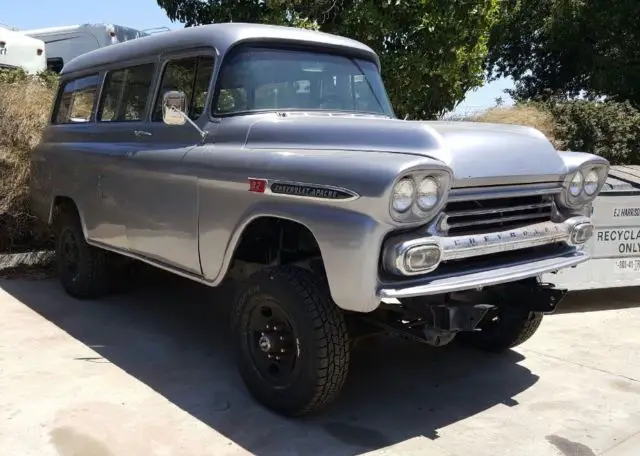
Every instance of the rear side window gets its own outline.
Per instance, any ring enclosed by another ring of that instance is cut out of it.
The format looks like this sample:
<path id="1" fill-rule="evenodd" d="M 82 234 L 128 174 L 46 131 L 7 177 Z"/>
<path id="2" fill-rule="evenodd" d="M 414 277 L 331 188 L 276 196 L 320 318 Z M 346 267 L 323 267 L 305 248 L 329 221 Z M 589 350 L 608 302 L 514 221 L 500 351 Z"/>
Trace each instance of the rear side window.
<path id="1" fill-rule="evenodd" d="M 116 122 L 139 121 L 144 119 L 154 72 L 154 63 L 149 63 L 109 72 L 105 79 L 102 100 L 98 113 L 98 122 Z"/>
<path id="2" fill-rule="evenodd" d="M 90 121 L 94 104 L 97 94 L 99 80 L 99 76 L 96 74 L 68 81 L 62 86 L 56 111 L 53 118 L 53 123 L 58 124 L 77 123 L 81 123 Z"/>
<path id="3" fill-rule="evenodd" d="M 210 81 L 213 70 L 214 58 L 209 56 L 200 56 L 180 59 L 171 61 L 166 65 L 159 90 L 156 99 L 152 120 L 158 122 L 162 121 L 162 102 L 164 93 L 168 91 L 181 91 L 185 93 L 187 112 L 188 116 L 193 120 L 197 119 L 205 109 L 205 103 L 208 91 Z"/>

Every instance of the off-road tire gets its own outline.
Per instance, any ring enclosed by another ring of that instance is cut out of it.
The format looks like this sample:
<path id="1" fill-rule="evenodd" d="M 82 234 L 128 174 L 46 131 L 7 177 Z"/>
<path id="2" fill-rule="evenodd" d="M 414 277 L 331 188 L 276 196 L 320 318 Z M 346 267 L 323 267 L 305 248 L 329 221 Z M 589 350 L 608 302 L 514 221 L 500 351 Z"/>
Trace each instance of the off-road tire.
<path id="1" fill-rule="evenodd" d="M 479 326 L 482 330 L 470 332 L 463 332 L 455 336 L 457 340 L 466 345 L 486 351 L 491 352 L 501 352 L 515 347 L 523 343 L 532 337 L 539 327 L 543 318 L 543 314 L 538 312 L 516 312 L 512 313 L 501 313 L 499 322 L 489 329 L 481 322 Z"/>
<path id="2" fill-rule="evenodd" d="M 342 312 L 331 299 L 327 286 L 312 271 L 292 266 L 280 266 L 259 271 L 247 279 L 241 286 L 231 316 L 231 323 L 237 363 L 240 374 L 248 390 L 257 402 L 280 414 L 287 416 L 300 416 L 317 412 L 333 401 L 339 394 L 347 377 L 350 358 L 347 328 Z M 265 299 L 275 300 L 287 313 L 294 328 L 295 340 L 298 352 L 299 371 L 287 385 L 276 387 L 265 380 L 252 357 L 249 339 L 250 331 L 248 327 L 251 313 L 263 303 Z"/>
<path id="3" fill-rule="evenodd" d="M 78 299 L 88 299 L 100 297 L 108 292 L 110 283 L 109 252 L 92 246 L 86 242 L 78 213 L 73 206 L 65 205 L 57 211 L 54 221 L 56 256 L 56 263 L 60 282 L 67 293 Z M 77 273 L 72 273 L 67 266 L 64 241 L 69 235 L 77 242 Z"/>

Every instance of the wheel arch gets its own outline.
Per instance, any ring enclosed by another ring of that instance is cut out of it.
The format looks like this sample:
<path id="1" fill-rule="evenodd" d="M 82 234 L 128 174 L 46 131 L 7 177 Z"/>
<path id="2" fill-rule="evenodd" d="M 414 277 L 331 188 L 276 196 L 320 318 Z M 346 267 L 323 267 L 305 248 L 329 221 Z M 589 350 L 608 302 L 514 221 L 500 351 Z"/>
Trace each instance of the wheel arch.
<path id="1" fill-rule="evenodd" d="M 247 219 L 236 231 L 233 236 L 220 273 L 220 279 L 227 277 L 235 259 L 263 263 L 266 267 L 270 264 L 288 264 L 308 258 L 318 258 L 324 267 L 322 251 L 318 239 L 308 224 L 294 218 L 273 214 L 255 214 Z M 326 274 L 323 266 L 322 273 L 324 280 L 326 280 Z M 266 257 L 260 257 L 263 252 Z"/>
<path id="2" fill-rule="evenodd" d="M 87 233 L 84 221 L 84 216 L 79 206 L 72 197 L 65 195 L 56 195 L 51 202 L 47 223 L 51 225 L 55 224 L 57 216 L 61 211 L 66 210 L 73 211 L 79 219 L 85 239 L 87 239 Z"/>
<path id="3" fill-rule="evenodd" d="M 319 205 L 302 205 L 263 204 L 258 207 L 251 207 L 233 229 L 229 231 L 225 249 L 220 254 L 219 263 L 206 256 L 206 249 L 213 245 L 213 233 L 206 233 L 206 241 L 200 245 L 202 268 L 210 273 L 207 282 L 215 286 L 220 284 L 232 268 L 232 261 L 241 237 L 247 227 L 256 219 L 270 217 L 287 220 L 304 227 L 305 231 L 311 233 L 318 247 L 318 256 L 322 261 L 323 272 L 335 304 L 342 309 L 361 312 L 370 312 L 378 307 L 380 300 L 377 295 L 379 247 L 389 228 L 368 215 L 344 208 Z M 214 234 L 221 235 L 220 231 Z"/>

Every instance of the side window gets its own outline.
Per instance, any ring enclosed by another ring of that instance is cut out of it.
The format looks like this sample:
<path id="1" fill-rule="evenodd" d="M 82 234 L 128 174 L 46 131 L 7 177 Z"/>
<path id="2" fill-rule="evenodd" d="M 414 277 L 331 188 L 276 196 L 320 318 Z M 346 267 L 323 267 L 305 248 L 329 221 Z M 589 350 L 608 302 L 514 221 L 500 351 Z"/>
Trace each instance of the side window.
<path id="1" fill-rule="evenodd" d="M 166 65 L 159 90 L 156 99 L 152 120 L 158 122 L 162 121 L 162 107 L 163 95 L 168 91 L 181 91 L 185 93 L 187 112 L 190 119 L 194 120 L 198 118 L 204 110 L 206 98 L 213 69 L 214 59 L 208 56 L 199 56 L 180 59 L 171 61 Z"/>
<path id="2" fill-rule="evenodd" d="M 154 63 L 149 63 L 118 70 L 110 71 L 105 78 L 102 100 L 98 112 L 98 122 L 115 122 L 138 121 L 144 118 L 149 97 L 149 88 L 152 82 L 154 71 Z"/>
<path id="3" fill-rule="evenodd" d="M 76 123 L 87 122 L 91 119 L 92 111 L 98 88 L 99 80 L 99 75 L 91 75 L 66 82 L 61 88 L 61 92 L 55 114 L 53 118 L 53 123 L 58 124 Z"/>

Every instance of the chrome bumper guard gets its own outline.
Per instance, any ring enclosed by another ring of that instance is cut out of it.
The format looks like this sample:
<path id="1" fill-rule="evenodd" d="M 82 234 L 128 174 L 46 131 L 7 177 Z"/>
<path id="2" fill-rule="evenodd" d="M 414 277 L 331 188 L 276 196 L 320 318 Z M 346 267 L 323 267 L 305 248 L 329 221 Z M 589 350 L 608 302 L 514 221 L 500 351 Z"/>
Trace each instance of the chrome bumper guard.
<path id="1" fill-rule="evenodd" d="M 580 248 L 593 235 L 593 225 L 588 217 L 576 216 L 561 223 L 545 222 L 499 232 L 448 237 L 444 236 L 406 237 L 388 240 L 383 253 L 383 264 L 387 271 L 411 280 L 406 286 L 394 288 L 385 283 L 378 291 L 379 298 L 395 298 L 439 294 L 499 284 L 536 276 L 574 266 L 588 260 L 590 255 Z M 437 268 L 443 261 L 458 260 L 520 250 L 563 242 L 568 247 L 577 247 L 565 251 L 553 257 L 537 258 L 523 263 L 497 264 L 495 268 L 478 270 L 460 265 L 460 270 L 452 273 L 438 275 Z M 429 262 L 421 269 L 416 269 L 408 258 L 415 251 Z M 432 251 L 437 251 L 440 255 L 434 255 Z M 432 252 L 425 254 L 429 248 Z"/>

